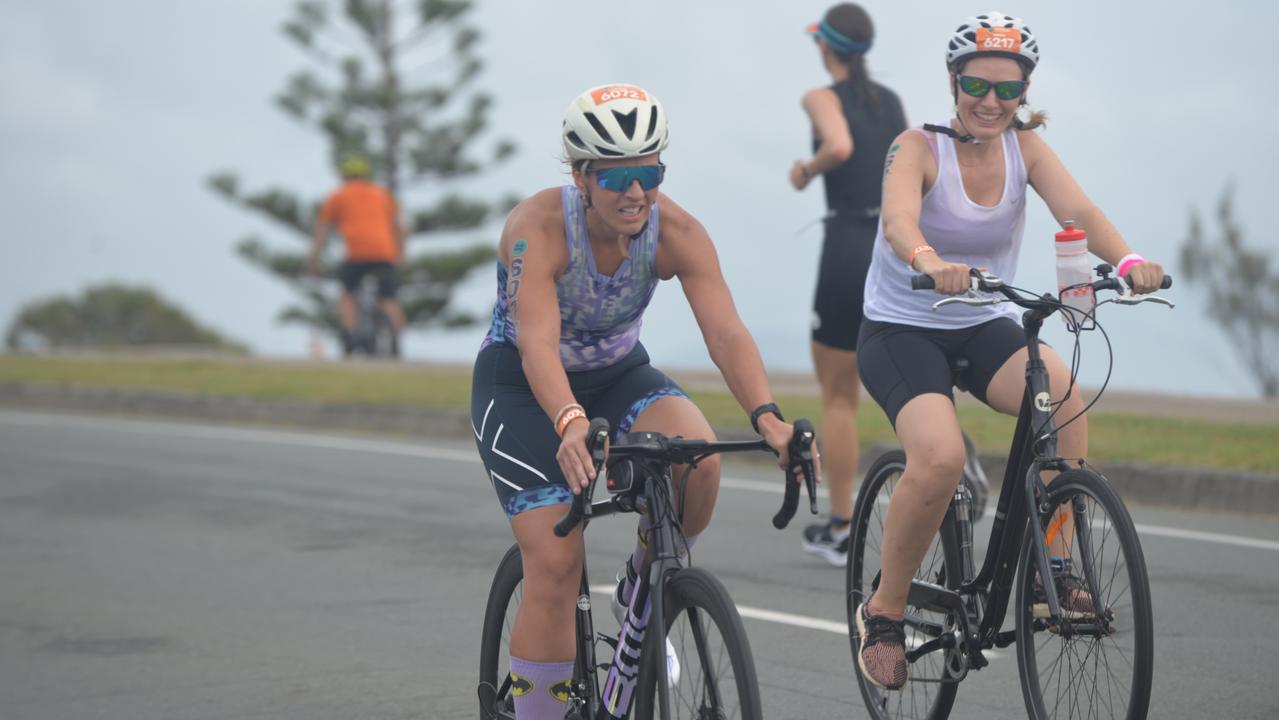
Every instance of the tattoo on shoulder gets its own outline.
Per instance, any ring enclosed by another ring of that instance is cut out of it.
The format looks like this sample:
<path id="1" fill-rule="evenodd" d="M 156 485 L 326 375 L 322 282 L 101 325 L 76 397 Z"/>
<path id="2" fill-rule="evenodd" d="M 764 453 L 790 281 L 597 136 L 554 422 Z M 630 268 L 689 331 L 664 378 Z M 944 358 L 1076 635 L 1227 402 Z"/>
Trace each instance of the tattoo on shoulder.
<path id="1" fill-rule="evenodd" d="M 884 170 L 884 174 L 885 176 L 889 174 L 891 166 L 895 158 L 895 157 L 901 146 L 899 143 L 894 143 L 889 149 L 886 155 Z"/>

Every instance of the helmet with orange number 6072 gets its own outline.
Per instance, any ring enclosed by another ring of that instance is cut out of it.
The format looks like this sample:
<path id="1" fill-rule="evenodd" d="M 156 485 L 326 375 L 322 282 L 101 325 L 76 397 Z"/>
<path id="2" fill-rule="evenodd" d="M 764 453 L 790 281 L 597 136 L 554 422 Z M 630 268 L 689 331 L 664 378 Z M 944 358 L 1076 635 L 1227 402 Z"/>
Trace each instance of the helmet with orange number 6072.
<path id="1" fill-rule="evenodd" d="M 639 87 L 626 84 L 611 84 L 588 89 L 575 98 L 566 110 L 562 126 L 562 138 L 565 151 L 570 160 L 591 160 L 636 158 L 661 152 L 668 144 L 668 130 L 665 110 L 656 97 Z"/>

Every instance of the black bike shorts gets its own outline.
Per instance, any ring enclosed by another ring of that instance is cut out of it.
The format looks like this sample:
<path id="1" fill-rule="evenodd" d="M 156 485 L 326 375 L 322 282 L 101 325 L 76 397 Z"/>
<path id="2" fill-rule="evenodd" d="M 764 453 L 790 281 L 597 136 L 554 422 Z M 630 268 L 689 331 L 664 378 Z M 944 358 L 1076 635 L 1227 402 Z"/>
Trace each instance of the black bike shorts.
<path id="1" fill-rule="evenodd" d="M 954 399 L 952 363 L 957 358 L 967 358 L 968 366 L 959 379 L 972 395 L 983 402 L 987 402 L 987 389 L 995 374 L 1026 342 L 1023 327 L 1012 318 L 1002 317 L 969 328 L 953 329 L 938 329 L 883 322 L 867 319 L 863 323 L 859 340 L 858 366 L 863 384 L 894 425 L 901 408 L 914 397 L 929 393 L 939 393 Z"/>
<path id="2" fill-rule="evenodd" d="M 499 342 L 484 347 L 477 356 L 473 373 L 471 420 L 477 446 L 490 481 L 508 518 L 537 507 L 571 503 L 572 495 L 555 456 L 561 443 L 551 420 L 539 405 L 524 374 L 519 350 L 511 343 Z M 649 356 L 639 343 L 623 360 L 606 368 L 566 373 L 575 399 L 584 407 L 589 418 L 604 417 L 609 421 L 613 440 L 628 432 L 638 416 L 652 401 L 669 396 L 688 397 L 674 381 L 649 364 Z"/>
<path id="3" fill-rule="evenodd" d="M 811 340 L 833 348 L 850 351 L 857 351 L 860 326 L 863 321 L 862 307 L 866 275 L 871 261 L 873 245 L 877 234 L 878 216 L 867 217 L 836 215 L 824 221 L 824 238 L 813 305 Z"/>
<path id="4" fill-rule="evenodd" d="M 378 297 L 383 300 L 394 298 L 398 289 L 397 273 L 395 267 L 389 262 L 364 262 L 346 261 L 339 266 L 338 276 L 344 289 L 349 293 L 355 294 L 364 276 L 371 275 L 375 277 L 378 285 Z"/>

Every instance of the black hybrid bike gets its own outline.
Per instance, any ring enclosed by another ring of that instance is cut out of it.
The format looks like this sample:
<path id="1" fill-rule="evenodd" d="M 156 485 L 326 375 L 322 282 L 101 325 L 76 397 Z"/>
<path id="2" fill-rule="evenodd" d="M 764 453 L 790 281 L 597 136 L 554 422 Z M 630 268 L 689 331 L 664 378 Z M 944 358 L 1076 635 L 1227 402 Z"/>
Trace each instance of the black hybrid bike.
<path id="1" fill-rule="evenodd" d="M 576 496 L 567 514 L 555 527 L 556 536 L 565 537 L 579 524 L 586 526 L 591 519 L 625 511 L 648 515 L 651 562 L 639 573 L 637 593 L 650 598 L 651 607 L 641 648 L 634 648 L 623 638 L 595 632 L 585 558 L 576 609 L 576 659 L 571 682 L 558 690 L 567 701 L 566 718 L 577 720 L 628 716 L 632 700 L 636 718 L 761 718 L 761 707 L 753 659 L 742 622 L 735 605 L 722 583 L 706 570 L 691 566 L 683 550 L 681 520 L 673 494 L 672 465 L 692 466 L 715 453 L 772 450 L 763 440 L 743 441 L 690 440 L 647 432 L 626 434 L 605 450 L 609 422 L 598 418 L 591 422 L 587 440 L 597 471 L 587 490 Z M 511 630 L 522 595 L 523 567 L 518 545 L 511 546 L 498 566 L 490 591 L 483 623 L 479 686 L 480 716 L 485 720 L 513 720 L 515 691 L 508 669 Z M 784 529 L 797 510 L 800 476 L 805 480 L 811 512 L 817 513 L 812 445 L 816 435 L 809 420 L 795 421 L 783 505 L 772 521 L 775 527 Z M 676 680 L 665 660 L 668 640 L 681 669 Z M 605 476 L 609 499 L 592 502 L 595 485 Z M 611 649 L 604 663 L 597 662 L 596 645 L 601 641 Z"/>
<path id="2" fill-rule="evenodd" d="M 1059 457 L 1057 443 L 1058 423 L 1047 372 L 1038 347 L 1042 321 L 1064 308 L 1054 295 L 1035 296 L 1008 286 L 995 276 L 975 271 L 970 294 L 942 299 L 933 308 L 958 303 L 977 305 L 1011 302 L 1025 308 L 1023 324 L 1028 352 L 1025 393 L 1014 434 L 984 561 L 979 572 L 975 566 L 971 498 L 965 483 L 959 484 L 938 532 L 910 588 L 905 615 L 906 650 L 910 679 L 902 689 L 890 692 L 873 685 L 855 666 L 861 643 L 853 619 L 857 607 L 878 586 L 886 509 L 906 467 L 902 450 L 889 451 L 874 462 L 858 490 L 845 588 L 855 675 L 872 718 L 947 718 L 966 673 L 987 666 L 986 651 L 1016 644 L 1016 660 L 1027 713 L 1034 720 L 1053 718 L 1146 718 L 1153 667 L 1153 631 L 1150 586 L 1138 536 L 1124 502 L 1106 479 L 1083 460 Z M 1120 294 L 1099 304 L 1173 303 L 1153 295 L 1133 296 L 1126 281 L 1110 276 L 1112 267 L 1101 264 L 1092 292 L 1114 291 Z M 1066 320 L 1073 333 L 1096 325 L 1093 313 Z M 913 289 L 933 288 L 932 277 L 912 277 Z M 1014 628 L 1002 630 L 1011 599 Z M 1043 470 L 1060 472 L 1047 486 L 1040 480 Z M 1078 370 L 1077 340 L 1071 376 Z"/>

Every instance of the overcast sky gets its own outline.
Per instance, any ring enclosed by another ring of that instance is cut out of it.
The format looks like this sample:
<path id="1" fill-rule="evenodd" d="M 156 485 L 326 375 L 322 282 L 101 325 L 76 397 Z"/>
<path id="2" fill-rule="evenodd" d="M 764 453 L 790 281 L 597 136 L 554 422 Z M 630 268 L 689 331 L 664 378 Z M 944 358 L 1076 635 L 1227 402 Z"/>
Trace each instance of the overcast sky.
<path id="1" fill-rule="evenodd" d="M 299 241 L 212 195 L 203 182 L 214 170 L 234 169 L 250 189 L 276 183 L 318 197 L 333 185 L 322 140 L 279 113 L 270 99 L 306 60 L 278 31 L 292 3 L 257 0 L 48 0 L 0 3 L 0 181 L 9 254 L 0 284 L 0 318 L 6 325 L 21 305 L 111 279 L 149 285 L 222 332 L 267 355 L 299 355 L 305 351 L 307 332 L 273 322 L 290 298 L 286 288 L 234 256 L 236 240 L 254 233 L 283 248 Z M 785 180 L 789 164 L 806 153 L 810 133 L 798 102 L 803 91 L 826 82 L 814 45 L 801 33 L 828 5 L 809 2 L 656 1 L 624 4 L 582 0 L 487 0 L 475 12 L 487 67 L 478 84 L 494 95 L 493 132 L 519 143 L 519 155 L 472 187 L 481 192 L 526 194 L 564 181 L 557 159 L 560 112 L 577 91 L 596 84 L 631 81 L 660 96 L 672 120 L 666 192 L 700 218 L 710 231 L 738 306 L 772 369 L 807 370 L 809 320 L 823 207 L 819 186 L 796 194 Z M 1264 2 L 1170 3 L 1020 2 L 999 8 L 1025 17 L 1040 39 L 1043 56 L 1029 98 L 1051 114 L 1045 138 L 1135 249 L 1177 273 L 1176 256 L 1193 206 L 1209 217 L 1226 183 L 1235 182 L 1237 215 L 1252 246 L 1279 247 L 1265 213 L 1279 152 L 1272 123 L 1279 109 L 1276 61 L 1264 34 L 1279 26 L 1279 4 Z M 1179 307 L 1104 308 L 1102 318 L 1117 352 L 1113 384 L 1123 388 L 1221 395 L 1254 395 L 1252 383 L 1204 312 L 1203 292 L 1183 284 L 1170 292 Z M 951 2 L 866 3 L 879 32 L 868 62 L 875 78 L 899 92 L 912 124 L 946 120 L 950 105 L 943 59 L 946 37 L 966 15 L 990 9 Z M 677 283 L 660 289 L 646 320 L 644 340 L 659 365 L 710 365 Z M 1046 290 L 1053 284 L 1052 236 L 1056 229 L 1041 202 L 1031 203 L 1018 283 Z M 484 329 L 410 334 L 406 353 L 415 359 L 465 361 L 472 358 Z M 494 294 L 494 274 L 486 267 L 461 289 L 459 302 L 487 314 Z M 1093 332 L 1085 341 L 1083 380 L 1096 386 L 1107 370 L 1104 342 Z M 496 226 L 456 240 L 494 242 Z M 1069 339 L 1055 327 L 1049 339 L 1061 349 Z"/>

